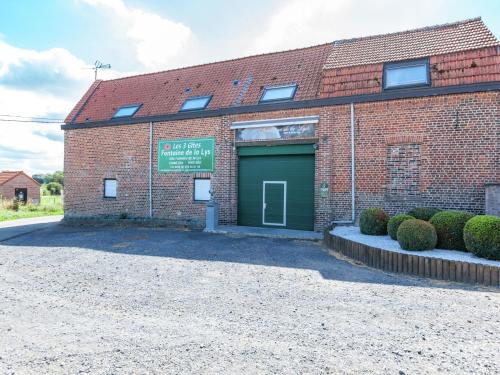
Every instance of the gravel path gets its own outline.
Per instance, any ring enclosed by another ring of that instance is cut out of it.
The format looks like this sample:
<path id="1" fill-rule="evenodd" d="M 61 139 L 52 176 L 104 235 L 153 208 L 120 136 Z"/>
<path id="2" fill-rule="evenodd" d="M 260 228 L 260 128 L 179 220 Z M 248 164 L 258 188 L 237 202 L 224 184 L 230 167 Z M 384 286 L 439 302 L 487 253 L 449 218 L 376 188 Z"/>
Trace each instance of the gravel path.
<path id="1" fill-rule="evenodd" d="M 356 266 L 327 255 L 319 244 L 281 239 L 244 238 L 202 233 L 140 228 L 86 228 L 54 227 L 0 243 L 0 373 L 67 374 L 81 373 L 104 374 L 141 373 L 192 374 L 316 374 L 320 373 L 407 374 L 492 374 L 500 372 L 500 295 L 497 290 L 431 281 L 391 274 Z"/>

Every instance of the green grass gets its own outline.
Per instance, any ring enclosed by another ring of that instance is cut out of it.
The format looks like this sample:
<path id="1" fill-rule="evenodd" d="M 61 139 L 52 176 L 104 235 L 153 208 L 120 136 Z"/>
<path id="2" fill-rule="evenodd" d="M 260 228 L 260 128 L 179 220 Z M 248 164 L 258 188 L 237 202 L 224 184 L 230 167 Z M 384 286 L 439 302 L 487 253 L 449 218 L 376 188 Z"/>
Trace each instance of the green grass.
<path id="1" fill-rule="evenodd" d="M 28 218 L 45 216 L 56 215 L 64 215 L 62 196 L 41 196 L 41 203 L 38 205 L 29 204 L 23 205 L 19 205 L 19 209 L 17 212 L 11 208 L 13 202 L 9 201 L 0 201 L 0 222 L 3 221 L 13 220 L 23 218 Z"/>

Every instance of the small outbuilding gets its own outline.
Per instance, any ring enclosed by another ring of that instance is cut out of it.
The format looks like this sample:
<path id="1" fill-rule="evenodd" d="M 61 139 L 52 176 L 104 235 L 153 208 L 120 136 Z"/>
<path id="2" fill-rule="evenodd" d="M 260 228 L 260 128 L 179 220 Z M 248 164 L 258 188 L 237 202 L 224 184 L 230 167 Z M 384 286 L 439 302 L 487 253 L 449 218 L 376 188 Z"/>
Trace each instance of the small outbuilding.
<path id="1" fill-rule="evenodd" d="M 22 171 L 2 171 L 0 174 L 0 199 L 10 200 L 17 199 L 22 202 L 27 203 L 34 203 L 36 204 L 40 202 L 40 184 L 35 180 Z"/>

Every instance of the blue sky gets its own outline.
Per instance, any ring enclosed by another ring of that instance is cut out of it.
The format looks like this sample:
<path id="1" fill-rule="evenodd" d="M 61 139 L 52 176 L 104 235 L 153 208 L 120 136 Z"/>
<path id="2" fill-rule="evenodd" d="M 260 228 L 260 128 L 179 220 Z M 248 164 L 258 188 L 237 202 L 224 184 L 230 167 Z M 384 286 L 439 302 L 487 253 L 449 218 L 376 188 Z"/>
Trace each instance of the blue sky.
<path id="1" fill-rule="evenodd" d="M 40 117 L 55 119 L 63 119 L 93 80 L 93 71 L 87 68 L 97 59 L 112 65 L 112 70 L 101 73 L 103 79 L 154 71 L 259 53 L 306 46 L 340 39 L 409 29 L 481 16 L 496 36 L 500 36 L 500 0 L 421 0 L 417 1 L 393 0 L 366 1 L 356 0 L 270 0 L 234 1 L 113 0 L 19 0 L 1 2 L 0 9 L 0 169 L 25 170 L 29 173 L 49 172 L 63 167 L 63 134 L 58 124 L 31 123 L 29 118 Z M 23 122 L 4 121 L 15 119 Z"/>

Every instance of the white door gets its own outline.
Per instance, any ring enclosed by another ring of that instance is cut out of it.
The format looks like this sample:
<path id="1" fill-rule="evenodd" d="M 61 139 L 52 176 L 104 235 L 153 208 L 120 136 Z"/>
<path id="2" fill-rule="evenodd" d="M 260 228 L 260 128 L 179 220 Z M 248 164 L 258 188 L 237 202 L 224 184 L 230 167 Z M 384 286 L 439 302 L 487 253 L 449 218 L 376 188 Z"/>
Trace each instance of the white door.
<path id="1" fill-rule="evenodd" d="M 287 181 L 263 181 L 263 198 L 262 221 L 262 225 L 281 226 L 286 226 L 286 199 Z"/>

